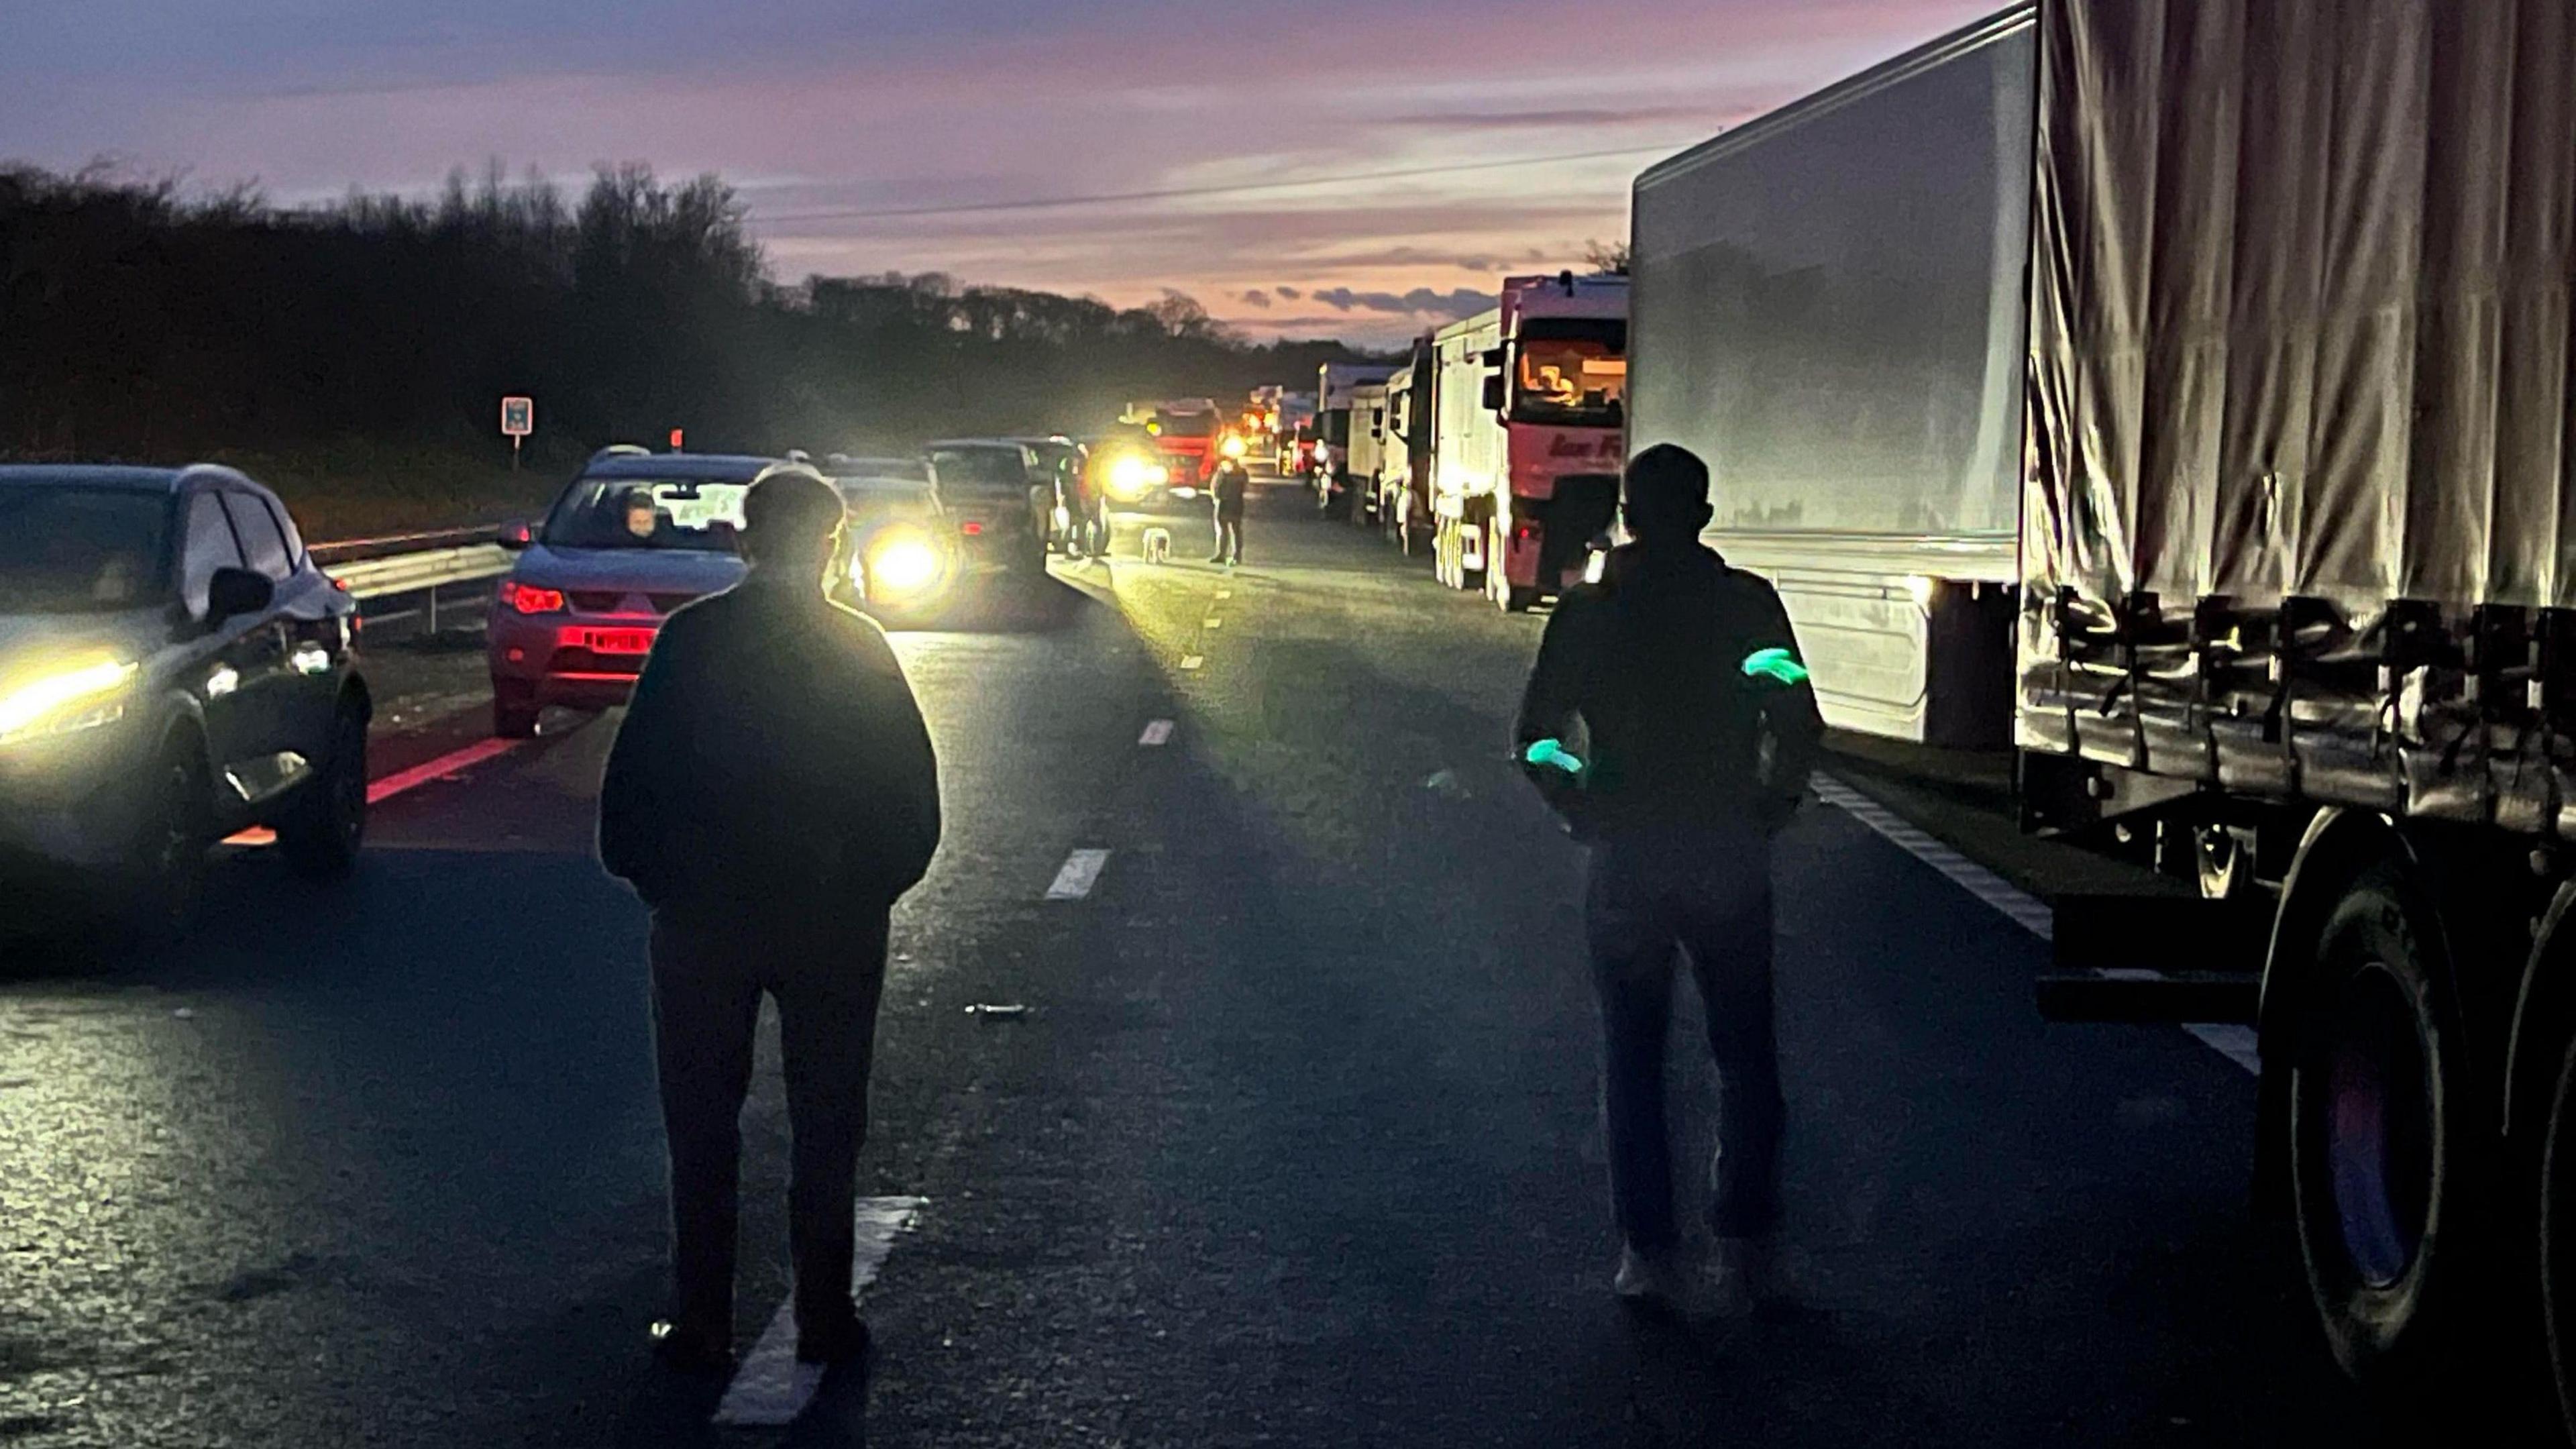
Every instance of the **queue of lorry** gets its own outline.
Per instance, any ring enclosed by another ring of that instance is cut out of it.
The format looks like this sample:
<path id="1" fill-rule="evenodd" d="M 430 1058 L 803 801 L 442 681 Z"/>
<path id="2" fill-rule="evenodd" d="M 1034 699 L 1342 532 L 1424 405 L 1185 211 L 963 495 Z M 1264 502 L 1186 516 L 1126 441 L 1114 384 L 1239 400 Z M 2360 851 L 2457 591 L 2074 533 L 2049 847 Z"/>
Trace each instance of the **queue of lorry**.
<path id="1" fill-rule="evenodd" d="M 1511 282 L 1493 311 L 1433 334 L 1359 409 L 1378 446 L 1366 515 L 1509 608 L 1554 591 L 1566 536 L 1607 522 L 1596 496 L 1619 458 L 1663 442 L 1691 447 L 1713 470 L 1711 546 L 1779 585 L 1831 724 L 1909 742 L 2013 750 L 2024 828 L 2134 857 L 2196 887 L 2166 897 L 2061 899 L 2038 1007 L 2059 1022 L 2239 1024 L 2259 1043 L 2253 1200 L 2289 1225 L 2332 1354 L 2378 1403 L 2460 1404 L 2517 1363 L 2576 1425 L 2576 562 L 2576 329 L 2576 21 L 2563 1 L 2308 7 L 2288 0 L 2042 0 L 2022 4 L 1666 160 L 1636 179 L 1628 308 L 1608 281 Z"/>
<path id="2" fill-rule="evenodd" d="M 1320 509 L 1380 529 L 1406 552 L 1429 552 L 1440 583 L 1481 593 L 1507 612 L 1525 611 L 1579 580 L 1595 543 L 1614 522 L 1622 447 L 1626 382 L 1628 279 L 1565 273 L 1504 278 L 1493 307 L 1417 339 L 1405 361 L 1390 365 L 1327 364 L 1318 378 L 1320 448 L 1312 474 Z"/>

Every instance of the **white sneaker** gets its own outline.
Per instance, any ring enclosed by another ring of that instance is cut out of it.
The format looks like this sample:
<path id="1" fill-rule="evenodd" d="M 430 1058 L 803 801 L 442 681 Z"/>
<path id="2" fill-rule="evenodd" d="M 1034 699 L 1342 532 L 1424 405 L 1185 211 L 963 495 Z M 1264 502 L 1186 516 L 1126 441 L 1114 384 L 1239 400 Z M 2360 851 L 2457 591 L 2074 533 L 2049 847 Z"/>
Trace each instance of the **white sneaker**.
<path id="1" fill-rule="evenodd" d="M 1721 1318 L 1745 1318 L 1786 1296 L 1778 1264 L 1776 1243 L 1769 1237 L 1717 1238 L 1709 1267 L 1704 1306 L 1710 1316 Z"/>
<path id="2" fill-rule="evenodd" d="M 1656 1305 L 1675 1311 L 1686 1308 L 1686 1285 L 1671 1253 L 1647 1254 L 1627 1245 L 1623 1250 L 1613 1285 L 1614 1294 L 1631 1303 Z"/>

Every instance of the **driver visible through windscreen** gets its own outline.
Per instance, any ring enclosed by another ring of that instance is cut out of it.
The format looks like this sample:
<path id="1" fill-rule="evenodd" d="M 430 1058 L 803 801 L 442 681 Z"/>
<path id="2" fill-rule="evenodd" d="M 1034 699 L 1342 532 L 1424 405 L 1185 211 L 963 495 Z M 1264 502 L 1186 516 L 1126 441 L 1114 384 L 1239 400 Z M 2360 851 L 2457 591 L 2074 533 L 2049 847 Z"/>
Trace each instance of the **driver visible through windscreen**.
<path id="1" fill-rule="evenodd" d="M 550 547 L 592 549 L 673 549 L 733 552 L 749 484 L 687 480 L 655 481 L 622 479 L 585 480 L 566 492 L 547 522 L 544 540 Z"/>
<path id="2" fill-rule="evenodd" d="M 31 487 L 0 490 L 0 614 L 107 612 L 150 606 L 166 593 L 166 540 L 169 510 L 167 495 L 109 489 Z"/>

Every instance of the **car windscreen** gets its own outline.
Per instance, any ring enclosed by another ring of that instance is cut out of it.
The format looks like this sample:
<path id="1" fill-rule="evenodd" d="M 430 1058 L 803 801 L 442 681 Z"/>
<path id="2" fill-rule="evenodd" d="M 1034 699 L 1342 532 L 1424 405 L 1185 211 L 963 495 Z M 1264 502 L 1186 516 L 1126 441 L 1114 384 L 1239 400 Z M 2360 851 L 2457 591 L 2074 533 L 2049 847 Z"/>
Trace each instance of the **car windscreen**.
<path id="1" fill-rule="evenodd" d="M 565 491 L 547 520 L 543 541 L 550 547 L 593 549 L 640 549 L 734 551 L 743 522 L 742 505 L 750 487 L 749 482 L 620 478 L 584 478 Z"/>
<path id="2" fill-rule="evenodd" d="M 47 614 L 115 611 L 150 606 L 166 596 L 170 499 L 158 492 L 72 487 L 0 487 L 0 613 Z"/>
<path id="3" fill-rule="evenodd" d="M 863 520 L 907 520 L 928 521 L 935 518 L 939 512 L 935 496 L 928 486 L 901 481 L 877 479 L 859 480 L 834 480 L 851 518 Z"/>
<path id="4" fill-rule="evenodd" d="M 950 493 L 1010 491 L 1023 493 L 1032 483 L 1024 455 L 1016 448 L 964 447 L 933 449 L 929 458 L 941 486 Z"/>
<path id="5" fill-rule="evenodd" d="M 839 460 L 833 471 L 836 476 L 872 479 L 898 479 L 929 483 L 933 476 L 928 461 L 920 458 L 866 457 Z"/>

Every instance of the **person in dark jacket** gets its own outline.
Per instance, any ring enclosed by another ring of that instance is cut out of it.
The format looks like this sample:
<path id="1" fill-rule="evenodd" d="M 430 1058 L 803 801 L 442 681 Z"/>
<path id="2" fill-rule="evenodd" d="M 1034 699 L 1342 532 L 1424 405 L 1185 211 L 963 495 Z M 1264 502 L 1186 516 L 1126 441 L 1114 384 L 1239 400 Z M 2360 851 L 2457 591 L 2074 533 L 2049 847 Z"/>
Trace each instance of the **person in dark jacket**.
<path id="1" fill-rule="evenodd" d="M 862 1356 L 868 1338 L 851 1299 L 857 1155 L 866 1131 L 868 1085 L 892 904 L 923 876 L 940 836 L 940 809 L 934 750 L 910 688 L 879 626 L 825 598 L 824 577 L 838 547 L 844 504 L 826 482 L 806 469 L 778 468 L 756 481 L 744 504 L 748 577 L 735 589 L 680 610 L 663 626 L 610 755 L 600 799 L 600 856 L 651 908 L 650 974 L 656 1056 L 670 1158 L 675 1286 L 674 1312 L 652 1331 L 657 1352 L 676 1369 L 716 1373 L 731 1365 L 740 1129 L 763 993 L 777 1001 L 793 1149 L 789 1210 L 798 1358 L 823 1364 Z"/>
<path id="2" fill-rule="evenodd" d="M 1664 1054 L 1678 959 L 1687 956 L 1702 998 L 1723 1097 L 1711 1223 L 1717 1242 L 1715 1307 L 1728 1312 L 1752 1306 L 1771 1291 L 1783 1112 L 1773 1027 L 1771 837 L 1797 806 L 1821 738 L 1822 723 L 1786 613 L 1769 582 L 1731 567 L 1697 540 L 1711 518 L 1706 464 L 1668 444 L 1641 453 L 1628 468 L 1622 504 L 1632 542 L 1609 553 L 1599 580 L 1571 590 L 1548 623 L 1518 721 L 1519 757 L 1575 834 L 1592 846 L 1585 923 L 1604 1031 L 1603 1096 L 1614 1213 L 1624 1241 L 1614 1290 L 1624 1298 L 1683 1308 L 1695 1296 L 1681 1264 L 1664 1096 Z"/>
<path id="3" fill-rule="evenodd" d="M 1240 565 L 1242 559 L 1242 530 L 1247 501 L 1249 472 L 1240 461 L 1228 459 L 1215 471 L 1210 487 L 1215 507 L 1217 546 L 1210 562 Z"/>

